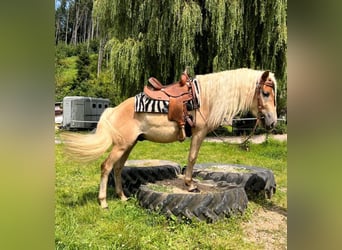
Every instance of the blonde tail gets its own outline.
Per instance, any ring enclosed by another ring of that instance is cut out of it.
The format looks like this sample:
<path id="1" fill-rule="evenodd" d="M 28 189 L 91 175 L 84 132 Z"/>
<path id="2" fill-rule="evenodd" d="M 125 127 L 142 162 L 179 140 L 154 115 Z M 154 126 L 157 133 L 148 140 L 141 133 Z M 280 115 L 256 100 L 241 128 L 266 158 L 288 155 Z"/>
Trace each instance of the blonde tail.
<path id="1" fill-rule="evenodd" d="M 115 111 L 115 108 L 107 108 L 102 114 L 98 124 L 95 134 L 86 134 L 72 133 L 70 132 L 61 134 L 62 140 L 65 146 L 65 150 L 68 156 L 72 157 L 74 160 L 82 162 L 87 162 L 98 159 L 110 146 L 118 140 L 122 140 L 120 133 L 113 127 L 109 119 L 111 114 Z"/>

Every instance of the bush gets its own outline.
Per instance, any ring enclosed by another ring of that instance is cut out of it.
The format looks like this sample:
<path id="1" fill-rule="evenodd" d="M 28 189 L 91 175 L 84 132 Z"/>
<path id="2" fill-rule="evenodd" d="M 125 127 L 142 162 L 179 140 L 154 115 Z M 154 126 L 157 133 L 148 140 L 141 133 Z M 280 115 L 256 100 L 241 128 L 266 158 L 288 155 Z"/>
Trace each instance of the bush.
<path id="1" fill-rule="evenodd" d="M 60 59 L 69 57 L 78 55 L 77 50 L 77 46 L 67 45 L 63 43 L 58 43 L 56 47 L 56 58 Z"/>
<path id="2" fill-rule="evenodd" d="M 275 134 L 286 134 L 287 132 L 287 123 L 284 121 L 278 121 L 277 125 L 273 131 L 272 133 Z"/>

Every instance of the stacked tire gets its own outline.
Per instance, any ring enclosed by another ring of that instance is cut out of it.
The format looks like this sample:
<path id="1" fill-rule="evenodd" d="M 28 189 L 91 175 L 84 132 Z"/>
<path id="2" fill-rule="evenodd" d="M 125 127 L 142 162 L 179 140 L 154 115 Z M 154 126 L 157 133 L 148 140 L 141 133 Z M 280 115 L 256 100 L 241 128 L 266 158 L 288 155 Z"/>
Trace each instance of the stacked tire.
<path id="1" fill-rule="evenodd" d="M 194 165 L 193 178 L 199 183 L 205 183 L 209 182 L 216 187 L 215 191 L 203 193 L 177 192 L 168 192 L 156 191 L 149 184 L 164 180 L 172 180 L 181 176 L 181 168 L 178 164 L 169 161 L 149 160 L 142 161 L 128 161 L 122 173 L 123 188 L 126 196 L 136 196 L 138 201 L 141 206 L 149 210 L 160 212 L 170 218 L 176 218 L 180 220 L 195 220 L 211 222 L 237 214 L 242 214 L 247 207 L 248 199 L 259 197 L 271 198 L 276 189 L 276 184 L 272 171 L 263 168 L 229 164 L 218 164 L 214 163 L 198 164 Z M 109 186 L 115 187 L 113 173 L 111 173 L 108 182 Z"/>

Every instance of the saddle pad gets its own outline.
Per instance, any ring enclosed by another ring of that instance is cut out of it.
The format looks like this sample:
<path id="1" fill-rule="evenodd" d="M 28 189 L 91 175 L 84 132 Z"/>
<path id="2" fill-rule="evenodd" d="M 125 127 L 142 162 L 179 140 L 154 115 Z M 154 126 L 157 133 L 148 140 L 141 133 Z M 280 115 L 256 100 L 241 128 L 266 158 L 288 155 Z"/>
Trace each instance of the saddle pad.
<path id="1" fill-rule="evenodd" d="M 165 101 L 155 100 L 151 99 L 142 92 L 135 96 L 135 112 L 159 113 L 163 113 L 167 114 L 168 113 L 169 101 Z M 193 81 L 194 82 L 195 90 L 195 97 L 200 107 L 200 90 L 198 82 L 195 78 Z M 193 110 L 193 101 L 189 101 L 187 105 L 187 109 L 190 110 L 188 111 Z"/>
<path id="2" fill-rule="evenodd" d="M 156 113 L 168 113 L 168 109 L 169 103 L 168 101 L 164 101 L 156 100 L 151 99 L 142 92 L 135 96 L 135 112 L 139 112 Z"/>

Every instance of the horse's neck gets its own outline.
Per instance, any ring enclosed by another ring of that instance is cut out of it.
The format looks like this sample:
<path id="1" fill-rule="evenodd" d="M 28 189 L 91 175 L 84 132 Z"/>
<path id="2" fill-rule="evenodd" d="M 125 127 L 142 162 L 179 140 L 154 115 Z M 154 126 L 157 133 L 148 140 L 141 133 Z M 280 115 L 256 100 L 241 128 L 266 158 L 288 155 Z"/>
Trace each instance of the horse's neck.
<path id="1" fill-rule="evenodd" d="M 230 120 L 240 112 L 244 112 L 250 109 L 253 101 L 255 86 L 254 79 L 249 81 L 248 83 L 244 82 L 244 75 L 237 75 L 238 72 L 233 72 L 235 75 L 230 75 L 231 72 L 225 71 L 227 72 L 197 76 L 202 88 L 203 104 L 208 106 L 204 107 L 208 113 L 208 126 L 214 128 L 220 125 L 224 118 Z"/>

